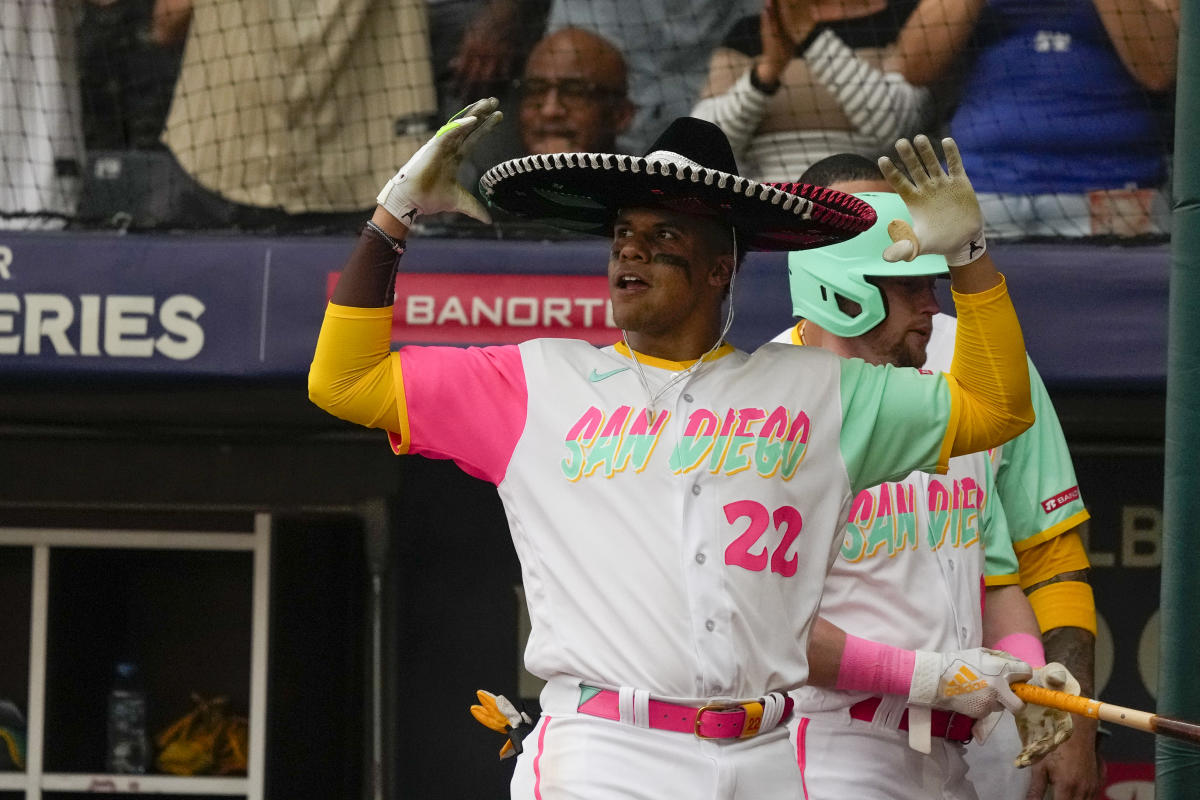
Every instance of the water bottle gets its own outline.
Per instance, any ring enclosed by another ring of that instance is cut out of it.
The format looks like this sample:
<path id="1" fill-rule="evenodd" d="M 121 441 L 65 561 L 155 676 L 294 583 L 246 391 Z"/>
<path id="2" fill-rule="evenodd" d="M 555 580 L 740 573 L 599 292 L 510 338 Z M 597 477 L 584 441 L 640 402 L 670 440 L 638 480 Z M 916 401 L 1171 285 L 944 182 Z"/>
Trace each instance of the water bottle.
<path id="1" fill-rule="evenodd" d="M 137 665 L 124 660 L 116 665 L 114 683 L 108 699 L 106 769 L 110 774 L 141 774 L 147 771 L 149 755 L 149 750 L 146 732 L 146 697 L 140 686 Z"/>

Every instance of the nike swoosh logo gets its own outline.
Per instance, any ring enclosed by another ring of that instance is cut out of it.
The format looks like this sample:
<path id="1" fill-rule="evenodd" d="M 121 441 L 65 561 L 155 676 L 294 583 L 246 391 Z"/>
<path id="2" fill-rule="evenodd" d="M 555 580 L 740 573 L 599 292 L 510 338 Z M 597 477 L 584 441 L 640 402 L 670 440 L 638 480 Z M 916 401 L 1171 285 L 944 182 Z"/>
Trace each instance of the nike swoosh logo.
<path id="1" fill-rule="evenodd" d="M 589 380 L 592 382 L 598 382 L 629 369 L 629 367 L 624 367 L 601 373 L 598 372 L 594 367 L 589 376 Z"/>

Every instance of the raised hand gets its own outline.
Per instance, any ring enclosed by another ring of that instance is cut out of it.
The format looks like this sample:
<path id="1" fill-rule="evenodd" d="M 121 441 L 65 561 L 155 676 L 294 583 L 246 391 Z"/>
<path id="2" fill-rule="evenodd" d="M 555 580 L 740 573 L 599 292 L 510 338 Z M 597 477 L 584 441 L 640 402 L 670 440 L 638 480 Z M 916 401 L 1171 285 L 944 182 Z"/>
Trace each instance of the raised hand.
<path id="1" fill-rule="evenodd" d="M 495 98 L 485 98 L 472 104 L 456 114 L 433 135 L 385 185 L 377 197 L 377 203 L 405 225 L 410 225 L 417 215 L 453 211 L 465 214 L 485 223 L 492 221 L 485 207 L 457 181 L 458 170 L 464 158 L 484 135 L 502 120 L 502 114 L 498 110 L 499 101 Z"/>
<path id="2" fill-rule="evenodd" d="M 883 252 L 883 259 L 892 262 L 910 260 L 923 253 L 937 253 L 945 256 L 950 267 L 962 266 L 977 260 L 986 250 L 980 205 L 965 171 L 956 143 L 950 137 L 941 140 L 947 163 L 944 170 L 927 136 L 918 135 L 911 144 L 906 138 L 897 141 L 896 150 L 907 172 L 903 172 L 887 157 L 881 157 L 878 163 L 884 177 L 905 202 L 913 219 L 912 227 L 900 220 L 894 220 L 887 226 L 894 243 Z"/>
<path id="3" fill-rule="evenodd" d="M 778 85 L 782 74 L 794 56 L 797 44 L 804 39 L 815 24 L 807 0 L 765 0 L 760 16 L 760 32 L 762 52 L 755 65 L 756 77 L 762 86 L 773 87 Z M 781 8 L 781 4 L 787 5 L 787 10 Z"/>

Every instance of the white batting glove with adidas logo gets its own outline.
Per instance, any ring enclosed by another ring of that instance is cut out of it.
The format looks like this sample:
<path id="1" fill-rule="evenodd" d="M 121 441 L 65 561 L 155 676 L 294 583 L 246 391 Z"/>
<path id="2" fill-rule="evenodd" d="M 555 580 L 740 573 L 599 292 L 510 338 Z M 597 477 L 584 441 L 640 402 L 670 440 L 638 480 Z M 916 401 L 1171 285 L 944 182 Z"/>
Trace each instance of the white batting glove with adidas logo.
<path id="1" fill-rule="evenodd" d="M 1003 652 L 984 648 L 974 648 L 946 653 L 917 650 L 908 703 L 913 705 L 940 708 L 979 719 L 1003 708 L 1015 713 L 1026 705 L 1009 688 L 1010 683 L 1029 679 L 1034 672 L 1027 663 Z"/>
<path id="2" fill-rule="evenodd" d="M 943 139 L 942 144 L 946 159 L 946 170 L 941 164 L 928 138 L 919 134 L 912 143 L 903 138 L 896 143 L 896 150 L 908 173 L 907 177 L 888 157 L 881 157 L 878 162 L 882 174 L 905 202 L 913 221 L 911 226 L 901 220 L 893 220 L 887 227 L 893 242 L 881 255 L 888 262 L 911 261 L 919 254 L 932 253 L 944 255 L 950 267 L 964 266 L 978 259 L 986 250 L 983 228 L 983 216 L 977 197 L 964 168 L 956 143 L 950 138 Z"/>
<path id="3" fill-rule="evenodd" d="M 438 130 L 385 185 L 377 197 L 377 202 L 400 221 L 410 226 L 418 215 L 452 211 L 465 214 L 485 223 L 490 223 L 491 217 L 485 207 L 457 181 L 457 173 L 464 158 L 474 147 L 480 138 L 502 120 L 502 114 L 498 109 L 499 101 L 495 98 L 486 98 L 478 101 L 460 111 Z"/>

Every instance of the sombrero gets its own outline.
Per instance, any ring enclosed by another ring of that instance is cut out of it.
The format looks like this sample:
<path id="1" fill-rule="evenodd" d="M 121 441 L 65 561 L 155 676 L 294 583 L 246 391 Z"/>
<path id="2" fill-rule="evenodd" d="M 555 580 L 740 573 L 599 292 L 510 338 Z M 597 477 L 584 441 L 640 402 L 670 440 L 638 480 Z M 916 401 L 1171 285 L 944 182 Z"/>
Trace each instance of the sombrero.
<path id="1" fill-rule="evenodd" d="M 602 153 L 565 153 L 527 156 L 502 162 L 488 170 L 480 180 L 481 193 L 488 203 L 510 213 L 570 231 L 607 236 L 611 234 L 613 220 L 620 208 L 654 207 L 715 218 L 735 227 L 743 250 L 786 251 L 813 248 L 844 241 L 871 227 L 877 217 L 870 205 L 851 195 L 818 186 L 794 184 L 791 192 L 739 176 L 729 141 L 716 124 L 685 116 L 674 121 L 643 156 Z"/>

